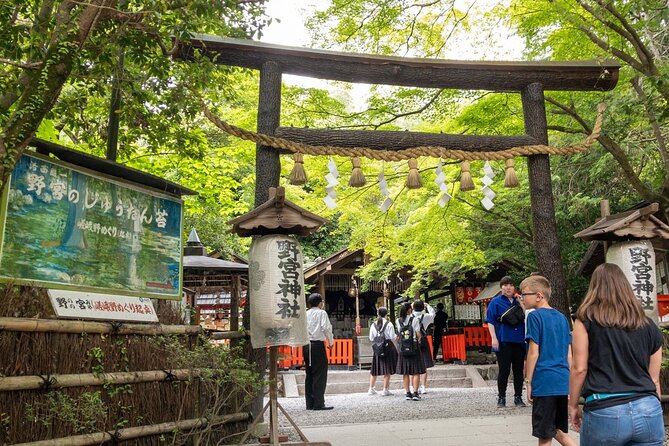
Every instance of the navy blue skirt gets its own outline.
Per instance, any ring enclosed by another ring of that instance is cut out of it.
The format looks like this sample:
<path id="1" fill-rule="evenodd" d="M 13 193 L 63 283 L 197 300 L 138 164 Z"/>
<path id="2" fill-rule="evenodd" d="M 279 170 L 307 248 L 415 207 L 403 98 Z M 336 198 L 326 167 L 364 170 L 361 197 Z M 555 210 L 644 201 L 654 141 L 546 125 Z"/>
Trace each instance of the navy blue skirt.
<path id="1" fill-rule="evenodd" d="M 385 356 L 381 357 L 374 353 L 370 374 L 376 376 L 388 375 L 392 375 L 396 373 L 396 369 L 398 360 L 398 353 L 393 343 L 392 348 L 390 354 L 386 354 Z"/>
<path id="2" fill-rule="evenodd" d="M 417 375 L 425 373 L 426 369 L 422 354 L 419 352 L 411 356 L 404 356 L 400 354 L 399 357 L 397 367 L 397 374 L 404 375 Z"/>

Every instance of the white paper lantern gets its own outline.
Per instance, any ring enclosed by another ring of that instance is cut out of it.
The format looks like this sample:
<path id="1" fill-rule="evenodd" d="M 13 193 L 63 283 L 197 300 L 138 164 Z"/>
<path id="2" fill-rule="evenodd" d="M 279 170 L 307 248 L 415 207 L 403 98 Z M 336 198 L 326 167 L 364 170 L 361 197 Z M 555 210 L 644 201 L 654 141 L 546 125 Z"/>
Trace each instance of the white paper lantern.
<path id="1" fill-rule="evenodd" d="M 652 244 L 646 240 L 638 240 L 615 243 L 607 250 L 606 259 L 607 263 L 613 263 L 619 266 L 625 274 L 632 287 L 634 293 L 641 303 L 647 316 L 654 321 L 658 321 L 657 288 L 655 254 Z"/>
<path id="2" fill-rule="evenodd" d="M 288 235 L 269 235 L 254 239 L 250 248 L 249 279 L 251 341 L 254 348 L 284 345 L 301 346 L 309 343 L 308 337 L 304 291 L 303 258 L 299 241 Z"/>

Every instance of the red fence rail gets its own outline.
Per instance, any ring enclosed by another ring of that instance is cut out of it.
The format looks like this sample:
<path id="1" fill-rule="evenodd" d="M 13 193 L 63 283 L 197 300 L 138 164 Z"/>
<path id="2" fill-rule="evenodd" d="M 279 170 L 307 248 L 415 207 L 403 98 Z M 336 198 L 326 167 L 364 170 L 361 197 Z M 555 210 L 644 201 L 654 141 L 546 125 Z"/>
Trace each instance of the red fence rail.
<path id="1" fill-rule="evenodd" d="M 465 363 L 466 359 L 465 334 L 457 334 L 453 335 L 447 335 L 442 337 L 443 361 L 459 360 Z"/>
<path id="2" fill-rule="evenodd" d="M 465 347 L 491 347 L 492 345 L 491 336 L 489 330 L 485 327 L 464 327 L 465 343 Z"/>
<path id="3" fill-rule="evenodd" d="M 352 339 L 335 339 L 331 349 L 326 349 L 328 364 L 335 365 L 344 365 L 353 366 L 353 343 Z M 285 346 L 279 346 L 278 349 L 279 356 L 278 367 L 287 369 L 288 368 L 304 365 L 303 350 L 301 346 L 297 347 Z"/>

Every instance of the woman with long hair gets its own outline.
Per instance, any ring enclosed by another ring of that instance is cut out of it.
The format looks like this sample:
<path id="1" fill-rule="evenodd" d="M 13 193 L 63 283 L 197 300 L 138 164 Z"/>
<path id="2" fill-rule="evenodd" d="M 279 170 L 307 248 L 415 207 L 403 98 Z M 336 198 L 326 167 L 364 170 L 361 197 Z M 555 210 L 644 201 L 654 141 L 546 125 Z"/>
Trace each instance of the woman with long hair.
<path id="1" fill-rule="evenodd" d="M 387 316 L 388 310 L 384 307 L 379 307 L 377 311 L 378 319 L 370 328 L 369 340 L 374 342 L 376 338 L 380 336 L 384 340 L 380 352 L 374 351 L 370 376 L 370 386 L 367 394 L 373 395 L 377 393 L 375 387 L 376 381 L 378 376 L 383 376 L 383 390 L 381 394 L 384 396 L 392 395 L 389 389 L 391 375 L 395 374 L 398 358 L 398 354 L 394 342 L 396 335 L 393 324 L 387 320 Z M 391 342 L 385 342 L 386 340 Z"/>
<path id="2" fill-rule="evenodd" d="M 662 357 L 663 336 L 653 321 L 646 317 L 642 307 L 623 272 L 617 265 L 605 263 L 595 269 L 585 298 L 577 312 L 572 341 L 573 356 L 570 385 L 569 413 L 575 430 L 580 431 L 581 445 L 635 446 L 662 446 L 664 439 L 663 415 L 659 399 L 660 393 L 659 377 Z M 578 406 L 579 396 L 584 396 L 585 404 L 583 410 Z"/>

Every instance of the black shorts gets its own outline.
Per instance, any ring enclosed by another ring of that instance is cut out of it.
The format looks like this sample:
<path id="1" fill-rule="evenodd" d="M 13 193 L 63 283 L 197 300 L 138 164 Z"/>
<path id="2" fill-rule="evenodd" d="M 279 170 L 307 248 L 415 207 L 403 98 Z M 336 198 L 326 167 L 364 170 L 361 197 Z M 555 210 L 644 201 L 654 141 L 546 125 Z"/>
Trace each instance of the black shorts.
<path id="1" fill-rule="evenodd" d="M 568 431 L 568 396 L 564 395 L 562 396 L 545 396 L 534 397 L 532 403 L 532 435 L 540 439 L 546 439 L 555 438 L 557 428 L 566 434 Z"/>

